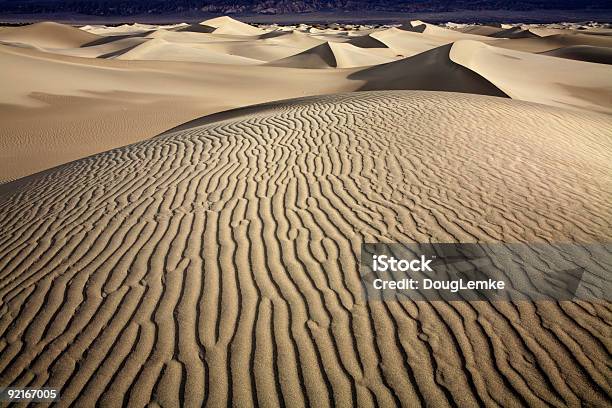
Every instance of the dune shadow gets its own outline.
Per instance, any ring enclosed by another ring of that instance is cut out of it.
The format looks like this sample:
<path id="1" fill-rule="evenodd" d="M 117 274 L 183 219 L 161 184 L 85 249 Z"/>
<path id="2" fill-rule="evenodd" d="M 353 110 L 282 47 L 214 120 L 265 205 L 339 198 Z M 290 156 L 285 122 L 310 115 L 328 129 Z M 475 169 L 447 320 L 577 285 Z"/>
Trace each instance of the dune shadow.
<path id="1" fill-rule="evenodd" d="M 366 82 L 359 89 L 360 91 L 375 90 L 418 90 L 458 92 L 503 97 L 509 96 L 485 78 L 475 72 L 452 61 L 450 57 L 450 51 L 453 45 L 449 44 L 401 60 L 375 66 L 349 74 L 348 79 Z"/>

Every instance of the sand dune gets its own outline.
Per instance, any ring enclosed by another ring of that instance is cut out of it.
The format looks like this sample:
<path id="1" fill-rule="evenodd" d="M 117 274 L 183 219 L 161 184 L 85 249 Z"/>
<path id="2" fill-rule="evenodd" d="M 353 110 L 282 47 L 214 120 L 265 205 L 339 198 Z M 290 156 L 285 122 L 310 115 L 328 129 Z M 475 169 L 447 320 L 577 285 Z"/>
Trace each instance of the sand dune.
<path id="1" fill-rule="evenodd" d="M 407 90 L 424 90 L 457 92 L 506 97 L 505 93 L 485 78 L 472 70 L 454 62 L 450 57 L 450 53 L 454 49 L 455 45 L 448 44 L 403 60 L 358 71 L 350 75 L 349 78 L 365 82 L 360 90 L 382 90 L 386 89 Z"/>
<path id="2" fill-rule="evenodd" d="M 588 27 L 590 28 L 580 30 L 581 33 L 589 35 L 597 35 L 612 36 L 612 28 L 608 27 L 609 28 L 601 27 Z"/>
<path id="3" fill-rule="evenodd" d="M 452 61 L 472 70 L 493 84 L 511 98 L 541 103 L 553 106 L 578 107 L 601 112 L 612 113 L 612 67 L 601 64 L 595 64 L 578 61 L 566 60 L 561 63 L 547 56 L 533 54 L 494 47 L 476 41 L 461 41 L 454 44 L 449 55 Z"/>
<path id="4" fill-rule="evenodd" d="M 381 26 L 330 24 L 314 26 L 308 24 L 252 26 L 227 17 L 207 20 L 197 25 L 182 24 L 156 25 L 135 23 L 118 26 L 86 26 L 78 28 L 49 23 L 0 30 L 0 87 L 3 91 L 0 103 L 0 147 L 0 183 L 91 154 L 138 141 L 200 116 L 250 104 L 301 96 L 360 90 L 404 89 L 450 91 L 501 96 L 582 110 L 612 111 L 610 64 L 605 64 L 612 44 L 605 27 L 596 25 L 500 25 L 499 30 L 528 30 L 533 38 L 495 38 L 497 28 L 462 24 L 439 26 L 417 21 L 398 26 Z"/>
<path id="5" fill-rule="evenodd" d="M 0 107 L 0 182 L 23 176 L 79 158 L 150 137 L 186 121 L 211 113 L 246 105 L 299 96 L 357 90 L 362 82 L 346 79 L 347 73 L 333 70 L 307 70 L 271 67 L 232 65 L 129 60 L 76 58 L 11 47 L 0 46 L 0 69 L 6 74 L 0 77 L 2 100 Z"/>
<path id="6" fill-rule="evenodd" d="M 546 37 L 554 35 L 565 34 L 569 32 L 574 34 L 578 32 L 575 30 L 561 28 L 547 27 L 529 27 L 529 31 L 539 37 Z"/>
<path id="7" fill-rule="evenodd" d="M 418 20 L 400 26 L 400 30 L 420 33 L 428 37 L 439 38 L 447 43 L 462 40 L 491 41 L 493 40 L 484 36 L 460 32 L 429 24 L 428 24 Z"/>
<path id="8" fill-rule="evenodd" d="M 449 43 L 450 41 L 443 39 L 423 36 L 422 34 L 412 32 L 398 29 L 394 27 L 385 30 L 370 34 L 370 37 L 374 38 L 405 57 L 413 56 L 432 49 Z"/>
<path id="9" fill-rule="evenodd" d="M 83 30 L 92 33 L 105 36 L 126 35 L 132 35 L 145 33 L 153 30 L 160 29 L 166 30 L 167 29 L 178 29 L 183 26 L 183 24 L 167 25 L 156 25 L 136 23 L 132 24 L 125 24 L 118 26 L 85 26 L 80 28 Z"/>
<path id="10" fill-rule="evenodd" d="M 347 43 L 361 48 L 389 48 L 386 44 L 368 34 L 368 35 L 351 36 L 347 41 Z"/>
<path id="11" fill-rule="evenodd" d="M 237 64 L 252 65 L 261 63 L 261 61 L 225 53 L 212 51 L 204 44 L 184 44 L 171 42 L 161 39 L 153 39 L 141 44 L 118 56 L 117 59 L 130 60 L 146 60 L 169 61 L 192 61 L 219 64 Z"/>
<path id="12" fill-rule="evenodd" d="M 334 54 L 336 61 L 336 67 L 341 68 L 349 68 L 369 66 L 383 64 L 399 59 L 395 52 L 386 48 L 362 48 L 349 43 L 331 43 L 330 46 Z"/>
<path id="13" fill-rule="evenodd" d="M 528 25 L 520 25 L 512 26 L 494 33 L 490 34 L 490 36 L 500 38 L 518 39 L 525 38 L 540 38 L 555 35 L 578 34 L 578 30 L 570 27 L 552 24 L 544 26 L 540 25 L 526 24 Z"/>
<path id="14" fill-rule="evenodd" d="M 297 68 L 308 68 L 312 69 L 329 68 L 349 68 L 369 66 L 387 63 L 398 58 L 393 51 L 386 49 L 360 48 L 348 43 L 334 43 L 326 42 L 296 54 L 279 60 L 274 61 L 267 65 Z"/>
<path id="15" fill-rule="evenodd" d="M 439 27 L 419 21 L 413 21 L 398 28 L 394 27 L 372 33 L 369 36 L 381 42 L 392 49 L 406 57 L 410 57 L 429 50 L 461 40 L 474 40 L 493 44 L 500 41 L 483 35 L 476 35 Z"/>
<path id="16" fill-rule="evenodd" d="M 326 42 L 294 55 L 278 60 L 272 62 L 268 65 L 295 68 L 329 68 L 337 66 L 337 62 L 333 51 L 329 43 Z"/>
<path id="17" fill-rule="evenodd" d="M 262 40 L 268 40 L 268 42 L 272 42 L 275 44 L 280 44 L 294 46 L 301 46 L 309 48 L 324 43 L 325 41 L 317 39 L 309 35 L 296 30 L 289 31 L 276 31 L 265 34 L 258 37 Z"/>
<path id="18" fill-rule="evenodd" d="M 500 47 L 508 48 L 521 51 L 537 53 L 549 51 L 563 47 L 578 45 L 585 45 L 612 48 L 612 38 L 601 36 L 581 34 L 559 34 L 546 37 L 536 37 L 497 42 L 493 45 Z"/>
<path id="19" fill-rule="evenodd" d="M 547 56 L 494 47 L 481 42 L 461 40 L 399 61 L 377 66 L 351 74 L 348 78 L 367 81 L 362 90 L 399 89 L 416 89 L 459 92 L 499 96 L 503 96 L 555 106 L 572 107 L 608 113 L 612 113 L 612 69 L 607 65 L 568 60 L 561 63 Z"/>
<path id="20" fill-rule="evenodd" d="M 229 42 L 218 42 L 209 45 L 209 49 L 214 49 L 220 52 L 236 55 L 267 62 L 278 60 L 297 54 L 324 43 L 324 41 L 296 31 L 284 32 L 274 36 L 264 35 L 258 37 L 254 40 L 236 40 Z"/>
<path id="21" fill-rule="evenodd" d="M 458 31 L 469 34 L 484 36 L 494 36 L 506 30 L 502 29 L 504 28 L 494 26 L 486 25 L 469 25 L 458 29 Z"/>
<path id="22" fill-rule="evenodd" d="M 258 36 L 266 33 L 266 31 L 242 22 L 236 20 L 226 16 L 222 16 L 204 21 L 200 24 L 204 26 L 215 28 L 214 33 L 216 34 L 246 36 Z"/>
<path id="23" fill-rule="evenodd" d="M 612 64 L 612 48 L 590 46 L 588 45 L 575 45 L 573 46 L 563 47 L 550 51 L 545 52 L 542 54 L 546 55 L 582 61 L 604 64 Z"/>
<path id="24" fill-rule="evenodd" d="M 146 34 L 146 38 L 157 39 L 162 39 L 166 41 L 181 44 L 202 44 L 221 43 L 223 44 L 241 41 L 234 38 L 230 38 L 226 36 L 221 37 L 210 33 L 186 32 L 177 32 L 165 30 L 155 30 Z"/>
<path id="25" fill-rule="evenodd" d="M 100 38 L 96 35 L 91 33 L 85 32 L 76 28 L 51 22 L 42 22 L 21 27 L 7 28 L 0 30 L 0 41 L 12 43 L 21 43 L 37 47 L 50 48 L 70 48 L 79 47 L 83 45 L 94 41 Z"/>
<path id="26" fill-rule="evenodd" d="M 214 27 L 209 26 L 202 24 L 190 24 L 184 27 L 180 27 L 177 31 L 184 32 L 190 32 L 207 33 L 211 33 L 215 31 L 217 29 Z"/>
<path id="27" fill-rule="evenodd" d="M 67 406 L 327 406 L 607 406 L 610 394 L 609 337 L 610 308 L 604 303 L 566 302 L 367 302 L 362 297 L 357 262 L 362 241 L 431 242 L 601 242 L 610 240 L 611 116 L 561 109 L 502 98 L 430 92 L 373 92 L 286 101 L 221 114 L 163 136 L 87 158 L 0 188 L 0 383 L 9 386 L 62 388 L 60 407 Z"/>
<path id="28" fill-rule="evenodd" d="M 499 31 L 490 35 L 491 37 L 500 38 L 514 39 L 531 38 L 538 38 L 540 37 L 529 29 L 525 29 L 519 26 L 515 27 L 511 27 L 504 30 Z"/>
<path id="29" fill-rule="evenodd" d="M 55 49 L 52 53 L 77 57 L 88 58 L 114 58 L 132 49 L 141 44 L 145 43 L 148 39 L 138 36 L 126 36 L 126 37 L 107 42 L 103 42 L 98 45 L 88 45 L 76 48 Z M 41 51 L 51 51 L 48 49 L 38 49 Z"/>

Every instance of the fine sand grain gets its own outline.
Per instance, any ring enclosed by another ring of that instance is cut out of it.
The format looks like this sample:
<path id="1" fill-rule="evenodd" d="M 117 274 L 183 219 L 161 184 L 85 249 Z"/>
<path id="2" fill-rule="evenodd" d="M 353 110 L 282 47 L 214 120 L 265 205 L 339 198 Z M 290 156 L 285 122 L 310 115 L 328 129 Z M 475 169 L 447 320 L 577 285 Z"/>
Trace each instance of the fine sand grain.
<path id="1" fill-rule="evenodd" d="M 357 265 L 361 242 L 604 242 L 612 240 L 612 148 L 610 116 L 495 97 L 441 92 L 383 91 L 324 96 L 261 105 L 214 115 L 185 125 L 164 135 L 80 160 L 0 187 L 0 384 L 21 387 L 56 387 L 62 390 L 59 406 L 265 406 L 544 406 L 610 406 L 611 311 L 608 303 L 562 302 L 366 302 L 362 297 Z"/>

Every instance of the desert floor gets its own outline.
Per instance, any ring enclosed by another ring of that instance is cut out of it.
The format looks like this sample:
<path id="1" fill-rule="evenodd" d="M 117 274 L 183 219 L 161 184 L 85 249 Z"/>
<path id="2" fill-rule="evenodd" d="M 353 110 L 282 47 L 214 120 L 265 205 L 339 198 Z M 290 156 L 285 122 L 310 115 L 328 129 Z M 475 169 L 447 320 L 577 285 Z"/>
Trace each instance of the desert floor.
<path id="1" fill-rule="evenodd" d="M 223 16 L 197 24 L 70 27 L 49 22 L 0 30 L 0 273 L 0 386 L 61 388 L 61 406 L 441 406 L 607 406 L 611 404 L 611 302 L 452 302 L 372 301 L 364 298 L 358 268 L 360 245 L 365 242 L 484 242 L 607 243 L 612 237 L 612 29 L 598 24 L 516 25 L 430 25 L 417 20 L 400 26 L 333 25 L 251 26 Z"/>

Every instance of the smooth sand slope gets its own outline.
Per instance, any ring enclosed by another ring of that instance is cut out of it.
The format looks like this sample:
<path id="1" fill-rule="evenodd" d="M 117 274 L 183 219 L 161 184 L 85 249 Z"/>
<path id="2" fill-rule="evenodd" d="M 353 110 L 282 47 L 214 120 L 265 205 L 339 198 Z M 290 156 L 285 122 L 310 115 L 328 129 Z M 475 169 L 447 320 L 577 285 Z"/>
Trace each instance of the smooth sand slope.
<path id="1" fill-rule="evenodd" d="M 300 96 L 354 90 L 359 88 L 360 82 L 347 79 L 344 72 L 251 66 L 210 64 L 150 61 L 126 61 L 68 57 L 0 45 L 0 68 L 4 74 L 0 78 L 2 93 L 0 108 L 0 182 L 34 173 L 75 159 L 148 138 L 189 120 L 211 113 L 246 105 Z"/>
<path id="2" fill-rule="evenodd" d="M 546 56 L 504 49 L 473 41 L 459 41 L 453 44 L 449 57 L 455 63 L 469 69 L 489 81 L 511 98 L 563 107 L 577 107 L 612 114 L 612 71 L 609 65 L 570 60 L 559 60 Z"/>
<path id="3" fill-rule="evenodd" d="M 38 47 L 59 48 L 70 48 L 79 47 L 83 45 L 101 39 L 97 35 L 66 25 L 50 22 L 44 22 L 21 27 L 7 28 L 0 30 L 0 41 L 7 42 L 11 42 L 21 44 L 25 44 Z"/>
<path id="4" fill-rule="evenodd" d="M 261 61 L 220 52 L 213 51 L 207 48 L 206 44 L 184 44 L 167 41 L 163 39 L 152 39 L 117 56 L 117 59 L 130 60 L 146 60 L 169 61 L 206 61 L 207 63 L 235 65 L 241 64 L 248 65 L 252 65 L 259 64 Z"/>
<path id="5" fill-rule="evenodd" d="M 563 47 L 550 51 L 544 52 L 543 54 L 557 57 L 577 60 L 586 62 L 590 62 L 602 64 L 612 64 L 612 48 L 600 47 L 585 45 L 575 45 L 573 46 Z"/>
<path id="6" fill-rule="evenodd" d="M 361 243 L 378 241 L 421 242 L 603 242 L 611 240 L 612 119 L 607 115 L 555 108 L 503 98 L 435 92 L 386 91 L 357 93 L 286 101 L 219 114 L 183 126 L 181 130 L 82 160 L 0 187 L 0 385 L 62 388 L 61 406 L 146 406 L 332 406 L 575 406 L 605 406 L 610 404 L 610 308 L 608 303 L 563 302 L 519 303 L 459 302 L 366 302 L 362 297 L 357 263 Z"/>
<path id="7" fill-rule="evenodd" d="M 267 31 L 250 25 L 236 20 L 227 16 L 223 16 L 207 20 L 200 23 L 203 26 L 211 27 L 216 30 L 212 31 L 216 34 L 227 35 L 250 36 L 255 36 L 265 34 Z"/>

